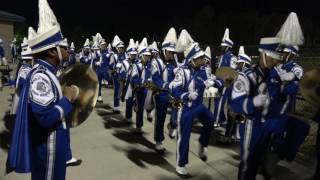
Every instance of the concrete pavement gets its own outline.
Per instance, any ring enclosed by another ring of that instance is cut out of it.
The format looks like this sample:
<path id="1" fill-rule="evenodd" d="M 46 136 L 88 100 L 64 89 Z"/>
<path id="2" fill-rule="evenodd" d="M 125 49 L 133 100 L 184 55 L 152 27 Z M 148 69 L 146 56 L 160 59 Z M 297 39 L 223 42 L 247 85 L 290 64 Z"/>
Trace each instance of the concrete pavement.
<path id="1" fill-rule="evenodd" d="M 71 139 L 73 155 L 78 158 L 82 158 L 83 162 L 80 166 L 67 168 L 67 179 L 74 180 L 139 180 L 143 179 L 150 180 L 169 180 L 180 179 L 175 173 L 175 158 L 176 142 L 168 137 L 166 127 L 165 130 L 166 134 L 164 144 L 167 150 L 166 154 L 162 156 L 158 154 L 154 151 L 153 132 L 154 124 L 148 122 L 145 117 L 143 130 L 145 132 L 143 136 L 139 136 L 134 133 L 134 125 L 129 125 L 123 120 L 124 104 L 121 105 L 122 114 L 113 114 L 108 104 L 113 102 L 113 90 L 104 88 L 103 93 L 105 104 L 98 104 L 94 111 L 90 116 L 88 120 L 78 127 L 71 130 Z M 197 141 L 201 125 L 196 124 L 193 130 L 190 143 L 189 163 L 188 168 L 193 177 L 190 179 L 203 180 L 237 179 L 238 154 L 239 150 L 238 145 L 222 145 L 214 141 L 217 131 L 213 132 L 208 152 L 209 157 L 207 162 L 201 161 L 197 155 Z M 10 94 L 14 91 L 6 86 L 0 94 L 0 146 L 0 180 L 21 180 L 30 179 L 30 174 L 18 174 L 14 173 L 4 176 L 5 168 L 5 164 L 10 136 L 10 120 L 5 118 L 5 114 L 10 108 Z M 305 180 L 310 179 L 314 170 L 296 162 L 291 163 L 281 162 L 277 169 L 276 179 L 287 180 Z M 262 179 L 260 175 L 257 179 Z"/>

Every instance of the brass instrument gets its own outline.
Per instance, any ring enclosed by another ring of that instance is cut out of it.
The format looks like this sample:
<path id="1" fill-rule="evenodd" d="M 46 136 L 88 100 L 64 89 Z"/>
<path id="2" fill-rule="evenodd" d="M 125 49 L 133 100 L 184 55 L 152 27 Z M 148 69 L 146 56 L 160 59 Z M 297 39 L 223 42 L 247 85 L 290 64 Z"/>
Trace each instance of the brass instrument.
<path id="1" fill-rule="evenodd" d="M 125 102 L 126 90 L 127 92 L 126 85 L 126 80 L 122 79 L 120 79 L 120 85 L 121 93 L 120 98 L 121 102 Z"/>
<path id="2" fill-rule="evenodd" d="M 178 99 L 174 97 L 169 93 L 168 95 L 169 97 L 169 102 L 170 102 L 172 107 L 176 109 L 179 109 L 183 107 L 183 103 L 182 100 Z"/>
<path id="3" fill-rule="evenodd" d="M 62 89 L 66 86 L 75 85 L 79 88 L 79 95 L 77 99 L 73 104 L 73 110 L 66 120 L 68 127 L 74 127 L 79 125 L 85 121 L 88 117 L 92 111 L 97 101 L 98 93 L 98 80 L 97 76 L 95 72 L 90 66 L 79 63 L 76 63 L 63 71 L 59 77 L 59 79 Z"/>
<path id="4" fill-rule="evenodd" d="M 169 99 L 169 103 L 170 102 L 172 107 L 177 109 L 182 108 L 183 104 L 183 102 L 181 100 L 177 99 L 170 94 L 169 89 L 161 88 L 160 88 L 157 86 L 152 82 L 148 81 L 143 84 L 143 88 L 144 87 L 153 91 L 154 95 L 155 94 L 159 92 L 168 92 Z"/>
<path id="5" fill-rule="evenodd" d="M 320 68 L 316 68 L 314 69 L 309 71 L 304 74 L 303 78 L 300 82 L 300 91 L 302 95 L 303 98 L 311 104 L 315 106 L 316 107 L 320 107 L 320 75 L 319 77 L 320 72 Z"/>
<path id="6" fill-rule="evenodd" d="M 239 73 L 233 69 L 229 67 L 221 67 L 216 70 L 215 74 L 218 79 L 222 79 L 225 83 L 224 82 L 225 86 L 229 86 L 233 84 L 234 80 L 236 80 L 236 77 L 237 79 Z"/>
<path id="7" fill-rule="evenodd" d="M 154 82 L 149 81 L 147 82 L 145 82 L 142 86 L 152 91 L 153 91 L 154 95 L 155 94 L 159 92 L 169 92 L 169 90 L 164 88 L 160 88 L 153 83 Z"/>

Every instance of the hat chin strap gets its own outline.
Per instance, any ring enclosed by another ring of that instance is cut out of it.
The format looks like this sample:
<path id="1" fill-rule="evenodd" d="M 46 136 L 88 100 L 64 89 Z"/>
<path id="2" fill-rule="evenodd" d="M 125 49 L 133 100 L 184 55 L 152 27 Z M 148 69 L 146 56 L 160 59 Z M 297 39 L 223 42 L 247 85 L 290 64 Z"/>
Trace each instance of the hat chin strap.
<path id="1" fill-rule="evenodd" d="M 61 51 L 60 46 L 56 46 L 57 51 L 59 59 L 59 66 L 62 66 L 63 64 L 63 59 Z"/>
<path id="2" fill-rule="evenodd" d="M 286 56 L 285 63 L 289 61 L 289 59 L 292 54 L 292 52 L 288 52 L 290 53 Z"/>
<path id="3" fill-rule="evenodd" d="M 265 56 L 266 58 L 266 53 L 263 52 L 263 56 L 262 57 L 263 63 L 265 67 L 266 69 L 267 67 L 266 60 Z"/>

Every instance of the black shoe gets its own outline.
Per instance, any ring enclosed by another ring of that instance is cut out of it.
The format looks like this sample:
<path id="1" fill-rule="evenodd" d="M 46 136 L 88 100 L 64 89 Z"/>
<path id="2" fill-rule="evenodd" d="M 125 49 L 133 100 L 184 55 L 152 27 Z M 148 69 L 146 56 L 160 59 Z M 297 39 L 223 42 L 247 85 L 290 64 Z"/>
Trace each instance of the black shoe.
<path id="1" fill-rule="evenodd" d="M 150 123 L 151 121 L 152 123 L 153 119 L 152 117 L 148 117 L 147 119 Z"/>
<path id="2" fill-rule="evenodd" d="M 82 160 L 81 159 L 77 159 L 78 160 L 72 162 L 68 162 L 67 161 L 66 166 L 79 166 L 82 162 Z"/>
<path id="3" fill-rule="evenodd" d="M 179 168 L 178 170 L 178 166 L 176 169 L 176 173 L 179 177 L 184 179 L 188 179 L 192 177 L 187 171 L 184 167 L 179 167 Z"/>
<path id="4" fill-rule="evenodd" d="M 207 161 L 207 156 L 205 155 L 206 156 L 201 156 L 200 159 L 205 162 Z"/>
<path id="5" fill-rule="evenodd" d="M 113 110 L 113 113 L 116 114 L 120 114 L 120 110 Z"/>
<path id="6" fill-rule="evenodd" d="M 163 144 L 159 145 L 156 145 L 155 147 L 155 151 L 160 154 L 161 154 L 161 155 L 165 153 L 166 149 L 161 145 Z"/>

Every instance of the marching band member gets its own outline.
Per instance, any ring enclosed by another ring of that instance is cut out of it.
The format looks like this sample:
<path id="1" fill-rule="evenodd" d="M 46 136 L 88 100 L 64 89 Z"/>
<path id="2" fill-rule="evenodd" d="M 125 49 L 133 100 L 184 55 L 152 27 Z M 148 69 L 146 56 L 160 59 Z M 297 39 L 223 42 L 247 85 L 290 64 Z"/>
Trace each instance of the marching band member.
<path id="1" fill-rule="evenodd" d="M 174 69 L 176 68 L 174 59 L 175 47 L 177 41 L 177 37 L 176 32 L 174 28 L 170 28 L 162 44 L 162 50 L 164 55 L 163 60 L 159 58 L 153 60 L 151 69 L 152 75 L 152 82 L 156 85 L 158 89 L 169 89 L 169 84 L 174 78 Z M 155 124 L 154 139 L 156 143 L 155 146 L 155 150 L 160 153 L 165 153 L 165 148 L 163 147 L 164 135 L 164 123 L 166 118 L 167 110 L 170 105 L 168 92 L 164 91 L 160 91 L 154 95 L 155 109 Z M 169 134 L 174 138 L 176 132 L 173 131 Z M 171 118 L 175 118 L 172 115 Z M 173 127 L 172 125 L 172 129 L 176 129 Z"/>
<path id="2" fill-rule="evenodd" d="M 89 64 L 90 62 L 90 43 L 89 39 L 86 39 L 85 43 L 84 43 L 82 51 L 80 53 L 80 62 L 84 64 Z"/>
<path id="3" fill-rule="evenodd" d="M 119 111 L 120 105 L 120 98 L 121 94 L 120 89 L 119 74 L 119 70 L 121 67 L 121 62 L 126 59 L 127 59 L 127 56 L 124 49 L 124 44 L 117 35 L 113 38 L 112 45 L 116 50 L 117 52 L 111 57 L 110 62 L 110 68 L 112 72 L 113 76 L 114 92 L 114 107 L 113 111 L 116 113 L 120 113 L 120 109 Z"/>
<path id="4" fill-rule="evenodd" d="M 239 125 L 242 125 L 243 117 L 241 114 L 235 114 L 234 119 L 229 119 L 226 126 L 225 137 L 228 139 L 229 143 L 232 139 L 236 141 L 239 141 L 240 139 Z M 243 46 L 240 46 L 236 63 L 236 70 L 239 72 L 244 72 L 242 73 L 250 72 L 251 70 L 251 58 L 245 53 L 244 48 Z M 230 96 L 229 94 L 228 100 L 230 100 Z"/>
<path id="5" fill-rule="evenodd" d="M 63 91 L 55 74 L 58 66 L 63 64 L 63 62 L 68 60 L 67 44 L 63 39 L 59 24 L 48 3 L 46 0 L 39 0 L 39 27 L 36 36 L 28 41 L 29 46 L 31 47 L 34 58 L 37 59 L 37 63 L 27 76 L 25 85 L 21 93 L 20 101 L 15 123 L 13 137 L 8 156 L 7 165 L 7 172 L 14 171 L 22 173 L 31 172 L 31 177 L 33 180 L 54 179 L 64 180 L 66 175 L 67 147 L 68 131 L 66 127 L 65 118 L 72 110 L 72 102 L 76 100 L 78 95 L 79 89 L 75 86 L 67 86 Z"/>
<path id="6" fill-rule="evenodd" d="M 11 52 L 12 58 L 12 62 L 13 64 L 16 63 L 18 53 L 17 52 L 16 38 L 15 37 L 10 45 Z"/>
<path id="7" fill-rule="evenodd" d="M 70 46 L 69 51 L 70 56 L 69 57 L 68 66 L 72 65 L 76 63 L 76 54 L 74 42 L 72 42 Z"/>
<path id="8" fill-rule="evenodd" d="M 5 60 L 5 52 L 3 46 L 3 41 L 0 37 L 0 64 L 1 66 L 3 64 L 3 60 Z"/>
<path id="9" fill-rule="evenodd" d="M 100 42 L 100 50 L 102 59 L 101 60 L 101 67 L 98 72 L 102 74 L 102 78 L 101 83 L 102 84 L 108 85 L 109 77 L 108 71 L 109 67 L 110 58 L 112 54 L 108 51 L 107 45 L 105 39 L 101 39 Z"/>
<path id="10" fill-rule="evenodd" d="M 145 100 L 147 94 L 147 90 L 144 86 L 145 83 L 151 82 L 151 60 L 150 62 L 151 55 L 150 48 L 149 50 L 147 40 L 145 37 L 141 42 L 138 49 L 139 53 L 139 61 L 137 61 L 133 64 L 131 76 L 131 83 L 133 88 L 132 93 L 136 103 L 137 108 L 136 113 L 136 132 L 140 134 L 142 134 L 143 118 L 143 116 Z"/>
<path id="11" fill-rule="evenodd" d="M 176 171 L 181 177 L 185 178 L 190 176 L 187 170 L 186 166 L 188 163 L 189 144 L 193 119 L 198 118 L 203 125 L 199 141 L 198 155 L 203 161 L 207 161 L 207 148 L 213 125 L 213 114 L 203 104 L 203 96 L 204 90 L 208 83 L 210 87 L 216 82 L 208 77 L 205 68 L 206 61 L 204 57 L 204 53 L 200 48 L 198 43 L 193 41 L 187 31 L 183 30 L 180 35 L 176 48 L 178 52 L 182 50 L 189 67 L 189 69 L 185 68 L 179 68 L 176 73 L 175 78 L 169 85 L 173 95 L 177 99 L 182 103 L 182 107 L 178 111 L 177 124 L 178 122 L 177 151 L 177 162 Z"/>
<path id="12" fill-rule="evenodd" d="M 217 68 L 224 67 L 229 67 L 233 69 L 236 69 L 236 64 L 237 60 L 236 56 L 234 56 L 232 52 L 233 42 L 230 38 L 229 35 L 229 30 L 230 29 L 226 28 L 222 41 L 221 46 L 223 53 L 219 58 L 217 64 Z M 227 120 L 228 120 L 228 116 L 227 112 L 225 112 L 224 108 L 229 96 L 231 92 L 230 88 L 225 87 L 221 89 L 219 89 L 220 94 L 220 98 L 215 98 L 215 108 L 214 112 L 215 122 L 215 126 L 221 126 L 219 125 Z"/>
<path id="13" fill-rule="evenodd" d="M 91 54 L 91 66 L 96 72 L 98 79 L 99 86 L 98 89 L 98 95 L 97 102 L 102 103 L 103 101 L 102 95 L 101 93 L 103 76 L 105 72 L 103 71 L 106 70 L 103 66 L 102 68 L 103 60 L 100 44 L 101 44 L 102 38 L 100 34 L 101 33 L 97 33 L 95 37 L 94 35 L 94 43 L 92 47 L 93 52 Z"/>
<path id="14" fill-rule="evenodd" d="M 259 45 L 260 59 L 257 65 L 253 66 L 251 71 L 241 72 L 233 85 L 230 103 L 233 111 L 239 114 L 243 114 L 246 118 L 245 126 L 240 126 L 241 159 L 240 162 L 238 175 L 238 179 L 248 180 L 255 179 L 258 170 L 261 165 L 261 161 L 270 145 L 271 143 L 275 147 L 279 144 L 278 140 L 280 141 L 283 134 L 284 126 L 283 121 L 276 116 L 280 113 L 278 105 L 282 103 L 275 97 L 278 97 L 280 93 L 273 88 L 279 86 L 278 81 L 274 80 L 270 76 L 272 70 L 277 64 L 281 62 L 281 57 L 278 51 L 279 39 L 274 37 L 270 38 L 262 38 Z M 275 138 L 270 139 L 271 136 Z"/>
<path id="15" fill-rule="evenodd" d="M 147 120 L 150 122 L 152 122 L 153 118 L 152 115 L 152 111 L 154 108 L 153 95 L 153 91 L 149 89 L 147 93 L 147 94 L 144 107 L 147 112 Z M 159 53 L 160 53 L 156 42 L 154 41 L 149 47 L 149 48 L 151 52 L 151 64 L 153 61 L 157 61 L 160 57 L 159 58 Z"/>
<path id="16" fill-rule="evenodd" d="M 294 158 L 298 151 L 300 146 L 304 141 L 309 132 L 310 126 L 308 123 L 303 120 L 293 116 L 289 116 L 288 113 L 292 111 L 292 106 L 299 89 L 299 82 L 303 76 L 303 70 L 301 66 L 296 63 L 296 61 L 298 54 L 298 45 L 302 45 L 304 41 L 303 33 L 301 29 L 297 15 L 292 11 L 276 36 L 280 39 L 280 49 L 282 53 L 282 63 L 274 68 L 271 75 L 275 80 L 279 81 L 280 86 L 276 88 L 280 92 L 280 96 L 272 96 L 282 102 L 277 107 L 279 112 L 278 116 L 286 125 L 284 141 L 281 147 L 271 149 L 267 156 L 269 162 L 267 163 L 266 172 L 270 177 L 273 172 L 277 162 L 282 159 L 293 161 Z"/>
<path id="17" fill-rule="evenodd" d="M 32 27 L 29 27 L 28 32 L 28 39 L 26 37 L 23 39 L 23 43 L 21 45 L 22 49 L 21 56 L 22 62 L 17 74 L 16 81 L 16 85 L 15 87 L 16 89 L 13 101 L 12 103 L 11 114 L 14 115 L 16 114 L 22 90 L 25 83 L 27 77 L 32 68 L 33 64 L 33 60 L 31 48 L 28 45 L 27 41 L 32 38 L 35 37 L 36 33 Z"/>
<path id="18" fill-rule="evenodd" d="M 121 83 L 122 92 L 121 93 L 121 101 L 126 101 L 126 111 L 125 115 L 127 123 L 132 123 L 133 100 L 131 83 L 132 69 L 133 64 L 137 61 L 137 49 L 133 40 L 134 39 L 130 39 L 127 49 L 128 58 L 122 61 L 121 63 L 121 67 L 119 71 L 119 79 Z"/>

